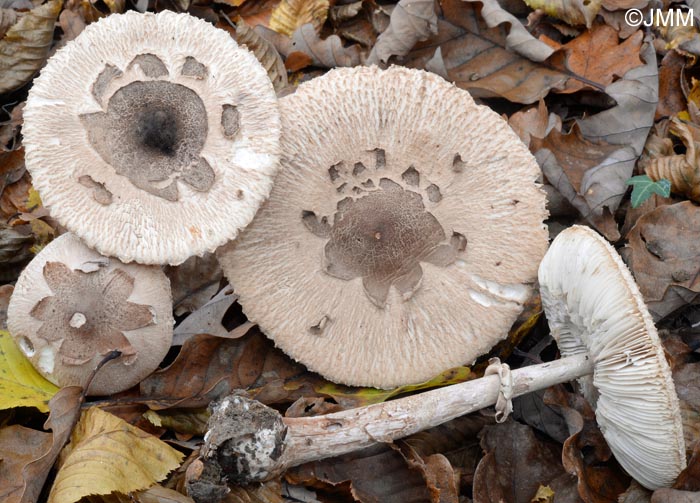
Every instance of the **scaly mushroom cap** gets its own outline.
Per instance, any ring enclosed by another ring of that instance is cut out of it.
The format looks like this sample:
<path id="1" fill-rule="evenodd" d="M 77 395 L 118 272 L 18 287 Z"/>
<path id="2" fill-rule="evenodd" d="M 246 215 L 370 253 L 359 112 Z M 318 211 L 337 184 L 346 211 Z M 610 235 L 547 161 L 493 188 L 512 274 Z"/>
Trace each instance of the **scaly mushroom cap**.
<path id="1" fill-rule="evenodd" d="M 238 46 L 227 33 L 191 16 L 166 11 L 159 13 L 112 15 L 88 26 L 78 38 L 56 53 L 34 82 L 24 112 L 23 132 L 27 166 L 37 189 L 54 217 L 100 253 L 146 264 L 181 263 L 190 256 L 203 254 L 233 238 L 250 222 L 262 201 L 268 196 L 278 166 L 279 120 L 275 93 L 263 67 L 249 51 Z"/>
<path id="2" fill-rule="evenodd" d="M 502 118 L 488 108 L 476 105 L 468 94 L 431 73 L 398 67 L 383 71 L 373 66 L 334 70 L 299 87 L 296 93 L 281 100 L 283 161 L 270 198 L 240 239 L 218 253 L 225 273 L 239 295 L 245 313 L 289 355 L 335 382 L 386 388 L 425 380 L 450 367 L 472 362 L 506 335 L 530 291 L 539 261 L 547 246 L 547 234 L 542 222 L 546 215 L 544 195 L 535 182 L 540 171 L 535 160 Z"/>
<path id="3" fill-rule="evenodd" d="M 87 378 L 110 351 L 119 350 L 123 355 L 107 363 L 96 375 L 88 391 L 92 395 L 108 395 L 130 388 L 156 369 L 170 348 L 173 331 L 173 320 L 169 280 L 159 267 L 122 263 L 116 259 L 104 257 L 87 247 L 74 235 L 64 234 L 49 244 L 32 260 L 19 277 L 8 307 L 8 329 L 24 353 L 43 376 L 58 386 L 85 385 Z"/>
<path id="4" fill-rule="evenodd" d="M 582 381 L 584 394 L 595 408 L 597 421 L 615 457 L 633 478 L 649 489 L 671 486 L 686 465 L 685 446 L 679 404 L 671 374 L 658 334 L 637 286 L 627 268 L 613 247 L 591 229 L 581 226 L 574 226 L 557 235 L 540 265 L 539 276 L 542 301 L 551 330 L 563 356 L 589 352 L 594 362 L 593 383 Z"/>

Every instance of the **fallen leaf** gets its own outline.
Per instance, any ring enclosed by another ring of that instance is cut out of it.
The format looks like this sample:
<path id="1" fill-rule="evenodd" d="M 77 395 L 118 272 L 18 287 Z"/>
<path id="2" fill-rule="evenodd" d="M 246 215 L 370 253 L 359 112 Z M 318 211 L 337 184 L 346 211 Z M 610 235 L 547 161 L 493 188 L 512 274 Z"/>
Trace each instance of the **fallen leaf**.
<path id="1" fill-rule="evenodd" d="M 684 491 L 668 488 L 663 488 L 655 490 L 651 498 L 651 503 L 700 503 L 700 493 L 696 492 Z"/>
<path id="2" fill-rule="evenodd" d="M 618 503 L 650 503 L 651 496 L 651 492 L 633 480 L 632 480 L 628 489 L 623 493 L 618 496 Z"/>
<path id="3" fill-rule="evenodd" d="M 177 266 L 165 266 L 164 271 L 170 281 L 174 311 L 177 316 L 196 311 L 210 301 L 219 290 L 219 285 L 224 275 L 214 254 L 205 254 L 203 257 L 195 256 L 188 259 L 183 263 Z"/>
<path id="4" fill-rule="evenodd" d="M 51 434 L 24 427 L 19 425 L 13 425 L 0 428 L 0 481 L 5 481 L 0 487 L 0 499 L 5 502 L 16 501 L 21 501 L 21 493 L 23 486 L 22 471 L 25 466 L 39 457 L 51 447 Z"/>
<path id="5" fill-rule="evenodd" d="M 48 402 L 55 394 L 60 389 L 48 381 L 37 372 L 29 361 L 19 349 L 10 334 L 4 330 L 0 330 L 0 409 L 8 409 L 16 407 L 35 407 L 42 412 L 49 412 Z"/>
<path id="6" fill-rule="evenodd" d="M 700 126 L 682 121 L 677 118 L 673 118 L 668 129 L 670 133 L 680 137 L 686 148 L 685 155 L 675 154 L 672 148 L 668 155 L 652 155 L 644 164 L 645 171 L 652 180 L 658 182 L 665 179 L 670 182 L 670 190 L 675 193 L 682 194 L 696 202 L 700 202 L 700 154 Z"/>
<path id="7" fill-rule="evenodd" d="M 631 196 L 631 203 L 633 208 L 637 208 L 654 194 L 661 196 L 666 198 L 670 196 L 671 188 L 671 182 L 663 178 L 657 181 L 652 180 L 649 176 L 644 175 L 641 175 L 630 178 L 627 182 L 627 184 L 632 186 L 633 190 Z"/>
<path id="8" fill-rule="evenodd" d="M 231 491 L 225 498 L 223 503 L 283 503 L 287 500 L 282 495 L 282 490 L 280 482 L 276 481 L 270 481 L 260 484 L 244 486 L 235 486 L 231 487 Z"/>
<path id="9" fill-rule="evenodd" d="M 324 493 L 335 501 L 346 501 L 351 494 L 353 501 L 391 503 L 439 503 L 439 495 L 430 492 L 424 473 L 418 467 L 410 465 L 396 445 L 379 444 L 372 447 L 346 455 L 306 464 L 289 470 L 285 476 L 288 482 L 299 485 L 313 485 L 317 490 Z"/>
<path id="10" fill-rule="evenodd" d="M 584 25 L 589 28 L 599 11 L 602 5 L 602 0 L 594 0 L 590 1 L 582 0 L 567 1 L 561 0 L 525 0 L 525 2 L 531 9 L 539 9 L 549 16 L 559 19 L 571 25 Z"/>
<path id="11" fill-rule="evenodd" d="M 287 72 L 285 65 L 275 47 L 255 31 L 241 19 L 236 26 L 235 38 L 238 43 L 245 45 L 251 50 L 266 70 L 276 92 L 279 92 L 288 85 Z"/>
<path id="12" fill-rule="evenodd" d="M 481 446 L 485 453 L 476 470 L 473 489 L 474 503 L 489 503 L 493 501 L 501 501 L 509 503 L 529 503 L 536 494 L 540 485 L 544 485 L 565 474 L 560 462 L 561 453 L 558 445 L 538 438 L 530 427 L 511 420 L 503 424 L 484 427 L 481 434 Z"/>
<path id="13" fill-rule="evenodd" d="M 24 101 L 14 106 L 9 113 L 9 120 L 0 123 L 0 151 L 15 151 L 18 143 L 18 134 L 23 121 L 23 115 Z M 0 167 L 0 172 L 6 171 Z M 5 164 L 3 161 L 0 164 Z M 3 192 L 0 189 L 0 194 Z"/>
<path id="14" fill-rule="evenodd" d="M 501 20 L 498 14 L 504 11 L 494 7 L 495 1 L 485 3 L 482 8 L 479 4 L 458 0 L 443 0 L 442 5 L 442 16 L 438 23 L 438 34 L 415 46 L 406 59 L 406 67 L 424 68 L 439 74 L 459 87 L 467 90 L 475 97 L 503 97 L 513 102 L 529 104 L 545 97 L 551 89 L 562 87 L 571 76 L 541 62 L 554 52 L 552 48 L 531 36 L 511 14 Z M 509 31 L 498 22 L 513 23 Z M 493 21 L 487 24 L 485 18 Z M 521 53 L 528 53 L 533 59 Z"/>
<path id="15" fill-rule="evenodd" d="M 18 453 L 23 452 L 23 448 L 18 448 L 14 441 L 10 443 L 10 451 L 3 454 L 6 444 L 0 440 L 0 476 L 0 480 L 9 482 L 0 486 L 0 499 L 5 503 L 35 503 L 39 497 L 46 479 L 60 452 L 67 441 L 80 413 L 80 406 L 83 400 L 82 389 L 78 387 L 67 387 L 60 390 L 49 403 L 50 414 L 43 428 L 52 430 L 51 434 L 36 431 L 32 436 L 24 429 L 14 431 L 29 443 L 30 449 L 20 457 Z M 5 477 L 6 469 L 11 470 L 11 476 Z M 0 435 L 4 436 L 3 430 L 0 430 Z M 9 467 L 10 459 L 13 460 Z"/>
<path id="16" fill-rule="evenodd" d="M 272 403 L 265 399 L 266 386 L 276 384 L 281 388 L 285 380 L 302 372 L 304 367 L 293 362 L 279 350 L 274 348 L 274 344 L 257 330 L 253 330 L 239 339 L 220 338 L 204 334 L 197 335 L 186 341 L 175 361 L 168 367 L 151 375 L 141 382 L 140 387 L 143 400 L 148 401 L 152 409 L 160 409 L 174 407 L 205 407 L 213 400 L 228 394 L 236 389 L 258 388 L 255 398 L 266 403 Z M 288 393 L 284 392 L 282 397 L 290 402 L 299 397 L 287 399 Z"/>
<path id="17" fill-rule="evenodd" d="M 224 316 L 228 310 L 236 301 L 238 296 L 234 294 L 230 286 L 223 289 L 204 305 L 186 317 L 174 330 L 173 345 L 182 345 L 186 340 L 195 335 L 200 334 L 208 334 L 220 337 L 229 337 L 229 330 L 222 323 Z"/>
<path id="18" fill-rule="evenodd" d="M 143 491 L 138 491 L 125 495 L 117 493 L 113 493 L 108 495 L 97 495 L 87 496 L 81 499 L 81 503 L 195 503 L 193 499 L 178 492 L 159 485 L 155 485 Z"/>
<path id="19" fill-rule="evenodd" d="M 0 8 L 0 38 L 4 37 L 5 33 L 9 30 L 9 28 L 17 22 L 18 18 L 18 13 L 15 9 L 7 8 Z"/>
<path id="20" fill-rule="evenodd" d="M 296 52 L 301 52 L 310 57 L 313 65 L 321 68 L 350 67 L 360 65 L 364 57 L 362 50 L 357 44 L 346 47 L 338 36 L 332 35 L 325 39 L 321 39 L 311 24 L 306 24 L 297 29 L 290 37 L 277 33 L 262 26 L 256 26 L 255 31 L 274 45 L 277 50 L 285 58 Z"/>
<path id="21" fill-rule="evenodd" d="M 376 64 L 380 62 L 386 63 L 391 56 L 406 56 L 418 41 L 424 40 L 437 33 L 437 16 L 435 12 L 435 2 L 431 0 L 400 0 L 391 13 L 389 25 L 386 29 L 378 38 L 367 59 L 367 64 Z"/>
<path id="22" fill-rule="evenodd" d="M 627 235 L 628 245 L 622 250 L 623 256 L 634 276 L 651 314 L 657 321 L 683 306 L 695 302 L 700 294 L 700 208 L 687 201 L 679 203 L 659 207 L 638 219 L 636 224 Z"/>
<path id="23" fill-rule="evenodd" d="M 674 51 L 668 51 L 663 58 L 659 70 L 659 101 L 655 116 L 655 120 L 676 115 L 685 109 L 686 105 L 681 86 L 682 75 L 683 71 L 686 66 L 686 58 Z"/>
<path id="24" fill-rule="evenodd" d="M 353 18 L 359 14 L 362 10 L 363 5 L 363 1 L 359 0 L 349 4 L 340 5 L 332 7 L 330 11 L 330 16 L 331 20 L 335 23 L 340 23 L 348 20 Z"/>
<path id="25" fill-rule="evenodd" d="M 207 430 L 207 422 L 212 414 L 206 409 L 169 409 L 160 412 L 149 410 L 143 415 L 147 420 L 155 426 L 166 428 L 178 433 L 190 434 L 203 436 Z"/>
<path id="26" fill-rule="evenodd" d="M 62 0 L 52 0 L 33 9 L 21 17 L 18 22 L 10 28 L 0 42 L 0 93 L 10 91 L 26 84 L 45 63 L 52 43 L 55 23 L 62 6 Z"/>
<path id="27" fill-rule="evenodd" d="M 312 24 L 316 33 L 319 33 L 327 18 L 330 6 L 328 0 L 282 0 L 276 8 L 272 11 L 269 26 L 274 31 L 290 36 L 299 28 L 308 23 Z"/>
<path id="28" fill-rule="evenodd" d="M 48 499 L 48 503 L 73 503 L 90 494 L 108 494 L 112 492 L 128 493 L 146 488 L 163 479 L 171 471 L 179 466 L 184 456 L 160 440 L 126 423 L 120 419 L 94 406 L 83 412 L 80 419 L 71 436 L 71 441 L 61 454 L 59 469 Z"/>
<path id="29" fill-rule="evenodd" d="M 641 66 L 640 51 L 644 32 L 640 30 L 630 37 L 620 42 L 617 32 L 613 28 L 606 25 L 597 25 L 563 45 L 551 41 L 550 43 L 557 51 L 549 60 L 553 67 L 560 69 L 564 72 L 571 71 L 576 77 L 568 80 L 564 88 L 555 90 L 559 93 L 571 93 L 586 89 L 602 90 L 632 69 Z M 593 5 L 594 1 L 588 4 Z"/>

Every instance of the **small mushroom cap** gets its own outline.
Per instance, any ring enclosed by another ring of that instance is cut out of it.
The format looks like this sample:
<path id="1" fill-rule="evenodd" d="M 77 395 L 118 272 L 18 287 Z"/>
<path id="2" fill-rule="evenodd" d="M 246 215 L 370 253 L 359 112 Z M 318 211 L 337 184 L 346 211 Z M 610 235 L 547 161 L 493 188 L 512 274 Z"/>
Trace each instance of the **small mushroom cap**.
<path id="1" fill-rule="evenodd" d="M 551 330 L 563 356 L 588 352 L 594 360 L 593 384 L 582 382 L 584 394 L 595 408 L 597 421 L 616 459 L 634 479 L 649 489 L 671 486 L 686 464 L 685 446 L 680 410 L 671 372 L 655 327 L 631 274 L 613 247 L 591 229 L 581 226 L 573 226 L 560 233 L 551 245 L 540 266 L 539 277 L 542 301 Z"/>
<path id="2" fill-rule="evenodd" d="M 471 363 L 506 335 L 530 292 L 539 260 L 547 247 L 545 197 L 535 182 L 540 172 L 536 161 L 503 119 L 486 107 L 476 105 L 468 94 L 431 73 L 399 67 L 383 71 L 374 66 L 335 70 L 300 86 L 296 93 L 280 100 L 283 128 L 283 164 L 268 201 L 239 239 L 221 250 L 218 257 L 248 316 L 290 356 L 335 382 L 386 388 L 423 381 L 450 367 Z"/>
<path id="3" fill-rule="evenodd" d="M 84 385 L 92 372 L 110 351 L 119 350 L 123 355 L 105 364 L 96 375 L 88 391 L 89 395 L 108 395 L 130 388 L 155 370 L 168 352 L 172 341 L 173 327 L 172 305 L 169 280 L 159 267 L 120 263 L 117 259 L 105 257 L 90 249 L 72 234 L 64 234 L 49 244 L 32 260 L 19 277 L 8 306 L 8 329 L 22 351 L 42 375 L 58 386 Z"/>
<path id="4" fill-rule="evenodd" d="M 146 264 L 180 264 L 190 256 L 212 251 L 234 237 L 251 221 L 258 207 L 268 195 L 278 166 L 280 126 L 276 96 L 265 70 L 250 51 L 238 46 L 230 35 L 193 16 L 165 11 L 158 13 L 111 15 L 87 27 L 82 33 L 53 56 L 34 83 L 25 106 L 23 129 L 26 163 L 38 191 L 54 217 L 89 246 L 105 255 Z"/>

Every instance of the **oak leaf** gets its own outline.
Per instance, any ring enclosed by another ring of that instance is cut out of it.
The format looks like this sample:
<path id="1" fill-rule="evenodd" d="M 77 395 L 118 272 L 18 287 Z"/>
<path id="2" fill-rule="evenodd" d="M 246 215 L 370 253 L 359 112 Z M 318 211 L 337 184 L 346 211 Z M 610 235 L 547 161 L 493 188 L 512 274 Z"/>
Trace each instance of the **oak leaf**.
<path id="1" fill-rule="evenodd" d="M 91 407 L 82 413 L 81 417 L 71 436 L 71 441 L 61 454 L 59 470 L 48 499 L 48 503 L 73 503 L 88 495 L 119 492 L 124 494 L 146 488 L 165 478 L 168 473 L 178 467 L 184 456 L 179 452 L 153 436 L 96 407 Z"/>

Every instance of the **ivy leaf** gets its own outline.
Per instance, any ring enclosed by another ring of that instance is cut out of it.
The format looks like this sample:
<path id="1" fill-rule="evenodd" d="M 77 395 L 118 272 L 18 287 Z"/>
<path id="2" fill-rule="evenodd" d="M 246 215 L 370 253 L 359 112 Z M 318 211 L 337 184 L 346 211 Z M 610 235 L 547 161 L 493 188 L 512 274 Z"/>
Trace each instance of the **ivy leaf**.
<path id="1" fill-rule="evenodd" d="M 632 177 L 626 181 L 626 185 L 632 185 L 633 189 L 631 197 L 632 207 L 637 208 L 654 194 L 669 198 L 671 189 L 671 182 L 666 179 L 661 179 L 655 182 L 648 175 L 640 175 Z"/>

